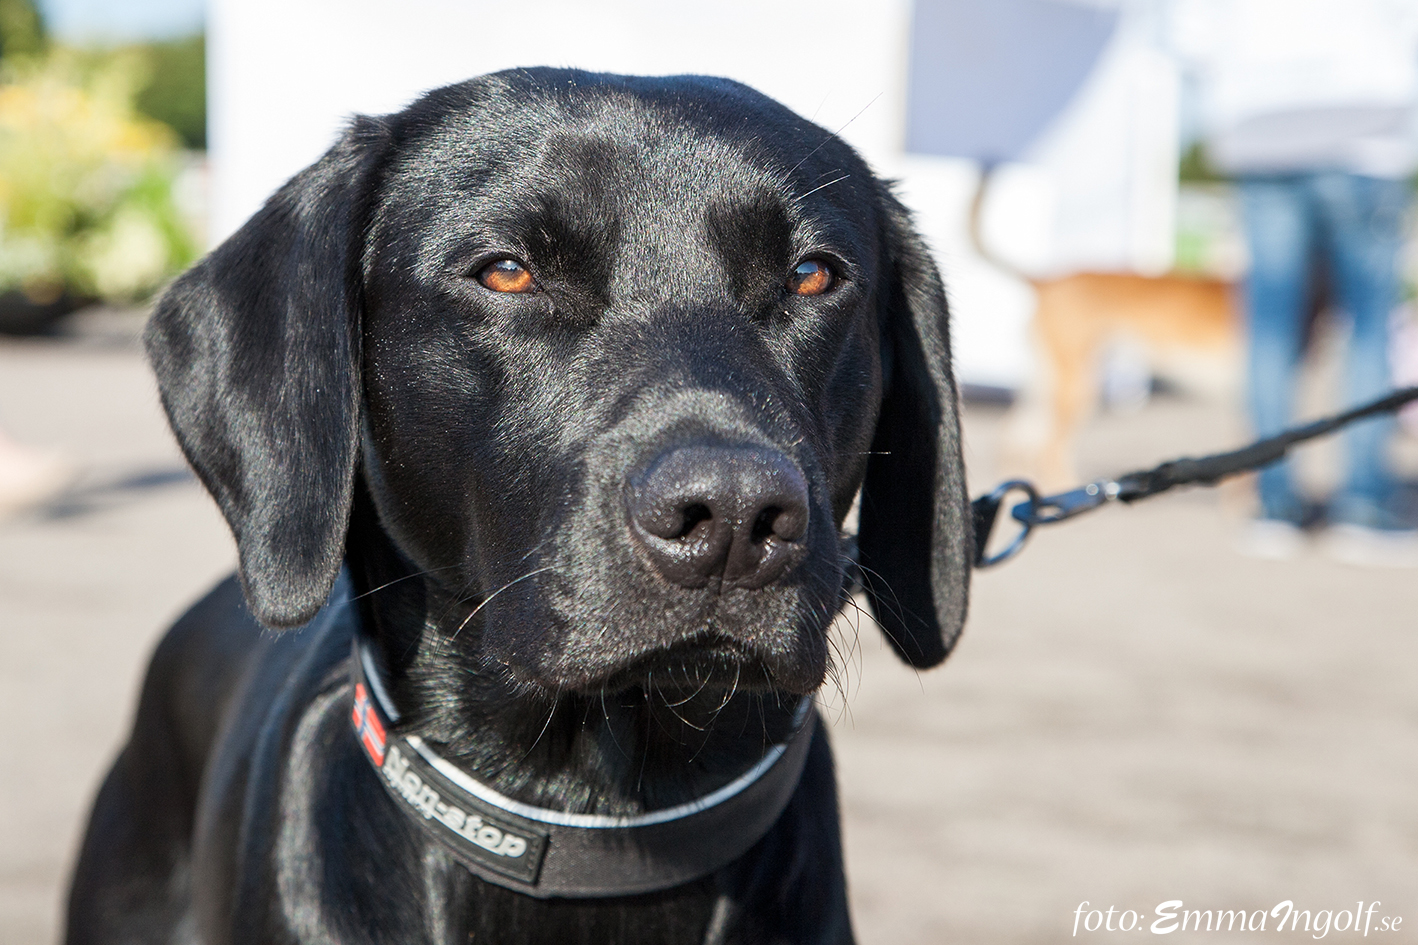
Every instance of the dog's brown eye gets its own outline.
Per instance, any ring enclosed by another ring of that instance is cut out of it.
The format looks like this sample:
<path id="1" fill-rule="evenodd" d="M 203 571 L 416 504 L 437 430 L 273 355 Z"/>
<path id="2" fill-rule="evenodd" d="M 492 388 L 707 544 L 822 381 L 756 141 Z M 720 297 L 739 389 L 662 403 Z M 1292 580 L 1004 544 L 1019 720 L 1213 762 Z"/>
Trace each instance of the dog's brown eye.
<path id="1" fill-rule="evenodd" d="M 789 280 L 788 286 L 791 291 L 800 296 L 814 296 L 823 294 L 833 287 L 836 281 L 832 271 L 826 263 L 816 260 L 807 260 L 798 265 Z"/>
<path id="2" fill-rule="evenodd" d="M 480 269 L 476 277 L 483 286 L 493 291 L 505 293 L 523 293 L 533 290 L 533 281 L 531 273 L 513 259 L 499 259 Z"/>

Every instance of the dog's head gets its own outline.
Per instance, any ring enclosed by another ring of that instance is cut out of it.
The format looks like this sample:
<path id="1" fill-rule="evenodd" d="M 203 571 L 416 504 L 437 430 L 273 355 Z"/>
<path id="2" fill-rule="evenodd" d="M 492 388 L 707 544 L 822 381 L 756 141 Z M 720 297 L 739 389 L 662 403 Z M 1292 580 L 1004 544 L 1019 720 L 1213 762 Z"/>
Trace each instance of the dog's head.
<path id="1" fill-rule="evenodd" d="M 347 553 L 347 530 L 357 481 L 392 544 L 415 572 L 479 620 L 478 646 L 521 681 L 551 690 L 606 690 L 655 672 L 700 687 L 720 679 L 808 693 L 821 683 L 827 663 L 826 628 L 844 600 L 843 523 L 860 489 L 860 568 L 877 617 L 900 656 L 919 667 L 943 660 L 964 619 L 971 552 L 943 289 L 905 211 L 851 150 L 826 131 L 738 83 L 697 77 L 652 79 L 521 69 L 435 91 L 396 116 L 357 120 L 326 156 L 287 184 L 235 235 L 175 283 L 160 303 L 145 337 L 174 430 L 236 534 L 249 606 L 270 627 L 299 626 L 320 608 Z"/>

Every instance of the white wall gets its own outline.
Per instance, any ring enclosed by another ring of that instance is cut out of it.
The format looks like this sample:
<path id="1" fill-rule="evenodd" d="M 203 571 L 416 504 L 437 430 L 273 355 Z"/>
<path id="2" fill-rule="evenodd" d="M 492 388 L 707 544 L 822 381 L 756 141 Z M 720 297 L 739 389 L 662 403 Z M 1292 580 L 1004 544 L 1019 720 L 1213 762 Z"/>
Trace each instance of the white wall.
<path id="1" fill-rule="evenodd" d="M 427 89 L 518 65 L 550 65 L 644 74 L 705 73 L 738 78 L 840 134 L 883 174 L 902 178 L 902 191 L 944 272 L 955 318 L 957 372 L 966 382 L 1017 387 L 1030 369 L 1026 327 L 1033 307 L 1029 288 L 975 258 L 964 238 L 964 213 L 976 176 L 969 161 L 903 156 L 908 0 L 726 0 L 670 3 L 663 0 L 522 0 L 516 4 L 463 0 L 209 0 L 209 136 L 212 177 L 211 242 L 227 237 L 288 177 L 320 156 L 351 114 L 395 111 Z M 1023 190 L 994 202 L 991 231 L 1001 233 L 1000 253 L 1047 261 L 1055 240 L 1057 192 L 1068 179 L 1025 174 Z M 1088 140 L 1102 121 L 1109 144 L 1131 140 L 1115 101 L 1126 101 L 1131 74 L 1123 68 L 1091 94 L 1103 100 L 1072 138 L 1062 126 L 1050 141 Z M 1125 147 L 1097 177 L 1124 222 L 1108 223 L 1128 246 L 1135 205 L 1114 169 L 1136 159 Z M 1102 206 L 1096 193 L 1084 203 Z"/>
<path id="2" fill-rule="evenodd" d="M 669 3 L 658 0 L 521 0 L 515 4 L 468 0 L 210 0 L 211 156 L 215 178 L 213 238 L 226 237 L 285 179 L 320 155 L 351 113 L 383 113 L 399 109 L 425 90 L 513 66 L 547 65 L 644 74 L 709 73 L 740 79 L 834 130 L 845 125 L 842 136 L 874 161 L 897 150 L 903 94 L 902 47 L 908 10 L 904 0 L 820 0 L 810 6 L 779 0 L 719 0 L 713 3 Z"/>

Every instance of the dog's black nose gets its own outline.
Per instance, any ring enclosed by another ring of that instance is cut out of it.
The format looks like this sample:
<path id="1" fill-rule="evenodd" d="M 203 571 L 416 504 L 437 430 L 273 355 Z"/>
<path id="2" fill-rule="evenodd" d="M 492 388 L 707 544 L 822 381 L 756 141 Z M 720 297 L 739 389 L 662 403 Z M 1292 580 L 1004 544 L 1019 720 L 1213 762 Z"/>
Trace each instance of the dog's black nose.
<path id="1" fill-rule="evenodd" d="M 808 486 L 801 472 L 789 458 L 774 450 L 754 447 L 688 446 L 665 451 L 627 485 L 626 497 L 631 533 L 662 577 L 675 584 L 696 589 L 719 581 L 724 586 L 758 588 L 776 580 L 803 557 L 809 520 Z"/>

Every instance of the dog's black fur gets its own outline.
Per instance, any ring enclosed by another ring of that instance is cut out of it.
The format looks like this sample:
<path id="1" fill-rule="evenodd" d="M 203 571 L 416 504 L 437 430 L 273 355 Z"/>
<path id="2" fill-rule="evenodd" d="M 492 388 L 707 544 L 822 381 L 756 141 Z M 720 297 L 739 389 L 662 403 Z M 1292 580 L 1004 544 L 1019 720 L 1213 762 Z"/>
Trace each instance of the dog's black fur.
<path id="1" fill-rule="evenodd" d="M 401 726 L 518 800 L 577 812 L 634 813 L 696 798 L 739 775 L 785 732 L 799 695 L 817 690 L 830 666 L 827 627 L 845 600 L 842 524 L 861 488 L 860 557 L 869 598 L 895 650 L 916 667 L 943 660 L 964 619 L 970 545 L 944 295 L 933 265 L 889 189 L 836 137 L 736 82 L 696 77 L 653 79 L 520 69 L 434 91 L 395 116 L 358 119 L 325 157 L 284 186 L 245 227 L 180 279 L 161 300 L 145 338 L 173 429 L 236 534 L 242 568 L 179 621 L 155 652 L 132 736 L 99 794 L 70 895 L 69 942 L 95 942 L 832 942 L 850 942 L 830 749 L 819 730 L 801 784 L 778 824 L 748 853 L 711 877 L 660 893 L 600 900 L 537 899 L 477 880 L 410 824 L 381 787 L 349 731 L 348 633 L 262 630 L 306 625 L 346 568 L 361 617 L 386 661 Z M 627 521 L 627 497 L 664 456 L 687 448 L 760 458 L 806 488 L 805 527 L 777 538 L 788 564 L 741 581 L 720 568 L 701 582 L 668 579 Z M 477 277 L 490 260 L 517 259 L 537 280 L 532 293 L 491 292 Z M 825 263 L 838 282 L 819 296 L 786 288 L 803 259 Z"/>

